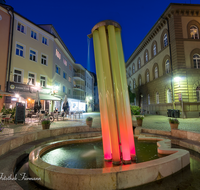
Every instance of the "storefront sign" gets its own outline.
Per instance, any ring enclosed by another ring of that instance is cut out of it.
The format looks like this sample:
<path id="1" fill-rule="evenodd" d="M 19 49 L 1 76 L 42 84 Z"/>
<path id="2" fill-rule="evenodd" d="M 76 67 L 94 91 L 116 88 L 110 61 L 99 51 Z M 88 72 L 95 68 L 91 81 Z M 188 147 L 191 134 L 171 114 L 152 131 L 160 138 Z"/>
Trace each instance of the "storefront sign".
<path id="1" fill-rule="evenodd" d="M 9 87 L 8 91 L 9 90 L 11 92 L 16 92 L 14 91 L 19 92 L 32 92 L 30 93 L 35 92 L 37 91 L 35 90 L 28 85 L 18 83 L 10 82 Z"/>

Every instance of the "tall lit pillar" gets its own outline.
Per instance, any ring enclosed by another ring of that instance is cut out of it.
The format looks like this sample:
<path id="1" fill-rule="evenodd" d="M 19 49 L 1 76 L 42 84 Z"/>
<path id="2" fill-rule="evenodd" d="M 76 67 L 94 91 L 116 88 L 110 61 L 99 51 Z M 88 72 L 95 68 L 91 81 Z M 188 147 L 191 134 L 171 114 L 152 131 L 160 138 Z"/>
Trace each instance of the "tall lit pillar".
<path id="1" fill-rule="evenodd" d="M 125 164 L 130 163 L 131 158 L 135 158 L 135 149 L 132 126 L 132 122 L 130 110 L 130 106 L 128 94 L 127 83 L 126 79 L 125 66 L 120 32 L 121 28 L 118 23 L 110 20 L 106 20 L 99 23 L 94 26 L 92 30 L 93 42 L 94 43 L 95 61 L 97 74 L 97 78 L 99 94 L 100 105 L 100 109 L 102 128 L 102 137 L 110 140 L 103 142 L 104 154 L 105 157 L 105 149 L 107 149 L 107 145 L 111 146 L 112 158 L 113 163 L 120 163 L 120 151 L 122 156 L 122 159 Z"/>

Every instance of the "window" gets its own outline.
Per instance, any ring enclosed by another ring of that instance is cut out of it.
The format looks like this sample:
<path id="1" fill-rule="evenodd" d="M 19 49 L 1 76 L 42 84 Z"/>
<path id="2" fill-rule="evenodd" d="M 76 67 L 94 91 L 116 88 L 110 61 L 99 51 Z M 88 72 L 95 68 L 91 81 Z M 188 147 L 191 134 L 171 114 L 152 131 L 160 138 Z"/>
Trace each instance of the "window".
<path id="1" fill-rule="evenodd" d="M 171 90 L 169 88 L 167 91 L 167 103 L 172 103 L 171 92 Z"/>
<path id="2" fill-rule="evenodd" d="M 69 63 L 69 70 L 73 71 L 72 70 L 72 67 Z"/>
<path id="3" fill-rule="evenodd" d="M 129 76 L 131 76 L 131 67 L 129 67 Z"/>
<path id="4" fill-rule="evenodd" d="M 156 65 L 155 70 L 155 79 L 158 78 L 158 69 Z"/>
<path id="5" fill-rule="evenodd" d="M 149 81 L 149 74 L 148 70 L 146 75 L 147 79 L 147 84 Z"/>
<path id="6" fill-rule="evenodd" d="M 22 45 L 16 44 L 16 55 L 23 57 L 24 57 L 24 47 Z"/>
<path id="7" fill-rule="evenodd" d="M 35 74 L 31 73 L 29 73 L 28 78 L 28 85 L 35 85 Z"/>
<path id="8" fill-rule="evenodd" d="M 165 32 L 164 37 L 163 41 L 164 39 L 164 46 L 165 48 L 168 44 L 167 34 Z"/>
<path id="9" fill-rule="evenodd" d="M 136 84 L 134 79 L 133 85 L 134 89 L 136 88 Z"/>
<path id="10" fill-rule="evenodd" d="M 156 49 L 156 44 L 154 44 L 153 49 L 153 55 L 155 56 L 157 52 Z"/>
<path id="11" fill-rule="evenodd" d="M 139 86 L 141 86 L 141 76 L 139 79 Z"/>
<path id="12" fill-rule="evenodd" d="M 148 52 L 146 50 L 145 59 L 146 57 L 146 62 L 148 62 Z"/>
<path id="13" fill-rule="evenodd" d="M 134 105 L 136 105 L 136 98 L 134 98 Z"/>
<path id="14" fill-rule="evenodd" d="M 194 54 L 193 57 L 194 68 L 195 68 L 199 69 L 200 67 L 200 55 L 196 54 Z"/>
<path id="15" fill-rule="evenodd" d="M 138 69 L 142 68 L 141 67 L 141 62 L 139 58 L 138 65 Z"/>
<path id="16" fill-rule="evenodd" d="M 156 103 L 159 104 L 159 93 L 157 91 L 156 96 Z"/>
<path id="17" fill-rule="evenodd" d="M 63 70 L 63 78 L 66 79 L 67 79 L 67 75 Z"/>
<path id="18" fill-rule="evenodd" d="M 35 61 L 37 61 L 36 58 L 36 52 L 34 50 L 30 50 L 30 60 L 37 62 Z"/>
<path id="19" fill-rule="evenodd" d="M 194 25 L 190 27 L 190 35 L 192 39 L 199 39 L 199 34 L 197 26 Z"/>
<path id="20" fill-rule="evenodd" d="M 46 45 L 47 45 L 47 38 L 43 37 L 42 38 L 42 43 Z"/>
<path id="21" fill-rule="evenodd" d="M 70 78 L 69 76 L 68 81 L 71 82 L 71 77 Z"/>
<path id="22" fill-rule="evenodd" d="M 17 29 L 19 31 L 23 33 L 25 33 L 25 29 L 24 31 L 25 28 L 23 24 L 22 26 L 22 24 L 18 22 Z"/>
<path id="23" fill-rule="evenodd" d="M 55 68 L 56 66 L 56 73 L 60 75 L 60 69 L 56 64 Z"/>
<path id="24" fill-rule="evenodd" d="M 63 57 L 63 62 L 65 66 L 67 66 L 67 62 Z"/>
<path id="25" fill-rule="evenodd" d="M 71 94 L 71 90 L 69 88 L 68 92 L 69 96 Z"/>
<path id="26" fill-rule="evenodd" d="M 56 48 L 56 55 L 58 59 L 61 59 L 61 54 Z"/>
<path id="27" fill-rule="evenodd" d="M 22 81 L 22 71 L 15 69 L 14 72 L 14 82 L 21 83 Z"/>
<path id="28" fill-rule="evenodd" d="M 41 57 L 41 64 L 46 65 L 47 65 L 47 56 L 42 54 Z"/>
<path id="29" fill-rule="evenodd" d="M 134 70 L 132 70 L 134 75 L 135 71 L 135 65 L 133 65 L 132 69 Z"/>
<path id="30" fill-rule="evenodd" d="M 200 87 L 199 85 L 196 89 L 197 101 L 200 102 Z"/>
<path id="31" fill-rule="evenodd" d="M 42 76 L 40 76 L 40 86 L 42 87 L 46 87 L 46 77 Z"/>
<path id="32" fill-rule="evenodd" d="M 37 39 L 37 33 L 32 30 L 31 31 L 31 38 L 36 39 Z"/>
<path id="33" fill-rule="evenodd" d="M 150 95 L 148 93 L 148 105 L 150 105 Z"/>
<path id="34" fill-rule="evenodd" d="M 167 58 L 165 65 L 165 72 L 168 73 L 170 72 L 170 68 L 169 61 Z"/>
<path id="35" fill-rule="evenodd" d="M 65 86 L 63 86 L 63 91 L 65 94 Z"/>

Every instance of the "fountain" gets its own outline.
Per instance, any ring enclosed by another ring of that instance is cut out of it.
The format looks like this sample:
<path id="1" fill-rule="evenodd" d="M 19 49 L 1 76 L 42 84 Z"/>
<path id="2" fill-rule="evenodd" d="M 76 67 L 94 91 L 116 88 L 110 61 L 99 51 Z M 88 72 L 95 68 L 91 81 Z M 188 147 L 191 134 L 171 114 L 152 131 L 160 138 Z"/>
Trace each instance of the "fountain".
<path id="1" fill-rule="evenodd" d="M 50 150 L 59 147 L 65 146 L 71 144 L 90 142 L 101 140 L 101 137 L 72 140 L 59 141 L 46 144 L 35 149 L 29 154 L 29 173 L 32 178 L 41 178 L 41 180 L 36 182 L 43 186 L 54 189 L 110 189 L 122 189 L 136 186 L 148 183 L 168 176 L 180 170 L 189 164 L 189 152 L 181 149 L 171 149 L 171 141 L 167 139 L 157 138 L 148 138 L 140 135 L 137 140 L 157 140 L 158 154 L 171 154 L 168 156 L 141 163 L 132 163 L 136 158 L 135 145 L 132 126 L 132 122 L 129 103 L 126 76 L 124 58 L 121 39 L 121 28 L 118 23 L 110 20 L 106 20 L 98 23 L 93 27 L 92 32 L 88 37 L 93 37 L 95 60 L 99 93 L 101 117 L 102 140 L 103 148 L 104 160 L 107 161 L 109 167 L 90 169 L 65 168 L 47 163 L 40 157 Z M 109 165 L 112 160 L 113 166 Z"/>

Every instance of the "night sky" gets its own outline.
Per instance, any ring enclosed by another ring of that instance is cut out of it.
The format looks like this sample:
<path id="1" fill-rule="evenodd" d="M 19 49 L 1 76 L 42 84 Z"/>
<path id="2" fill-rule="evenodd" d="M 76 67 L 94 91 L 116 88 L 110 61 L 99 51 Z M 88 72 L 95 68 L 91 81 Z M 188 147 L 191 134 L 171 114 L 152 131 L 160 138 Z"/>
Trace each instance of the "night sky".
<path id="1" fill-rule="evenodd" d="M 82 64 L 87 69 L 95 73 L 95 68 L 92 53 L 91 51 L 89 60 L 88 57 L 88 43 L 87 35 L 91 33 L 91 30 L 95 24 L 103 20 L 107 20 L 108 19 L 118 21 L 122 28 L 122 41 L 124 50 L 125 60 L 126 62 L 135 49 L 143 39 L 162 14 L 170 3 L 179 3 L 196 4 L 200 3 L 200 0 L 177 0 L 173 1 L 167 0 L 145 0 L 141 1 L 129 0 L 102 0 L 98 1 L 92 0 L 59 0 L 55 1 L 51 0 L 37 0 L 33 1 L 25 0 L 6 0 L 6 4 L 12 6 L 14 10 L 36 24 L 52 24 L 55 28 L 64 42 L 75 59 L 77 63 Z"/>

